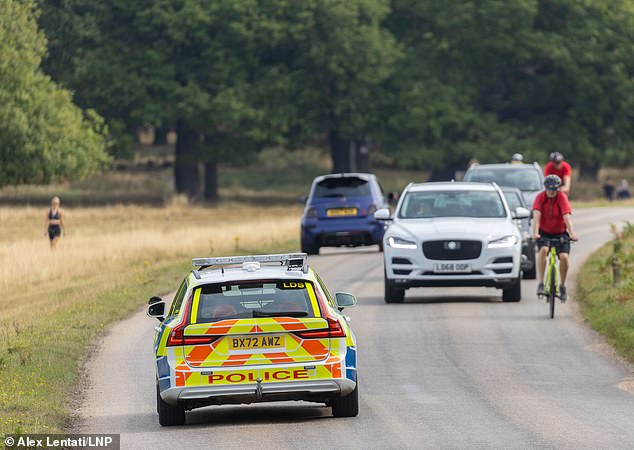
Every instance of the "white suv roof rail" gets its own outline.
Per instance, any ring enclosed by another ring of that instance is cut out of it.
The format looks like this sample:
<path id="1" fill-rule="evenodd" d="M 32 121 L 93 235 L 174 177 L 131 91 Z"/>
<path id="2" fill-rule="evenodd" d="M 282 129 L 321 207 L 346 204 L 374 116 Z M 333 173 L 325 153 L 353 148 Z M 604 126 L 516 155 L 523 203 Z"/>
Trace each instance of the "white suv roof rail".
<path id="1" fill-rule="evenodd" d="M 241 256 L 212 257 L 210 258 L 192 258 L 192 265 L 200 270 L 213 266 L 223 266 L 241 264 L 247 262 L 272 263 L 280 263 L 287 266 L 288 270 L 301 270 L 305 273 L 308 272 L 307 253 L 287 253 L 285 254 L 247 255 Z"/>

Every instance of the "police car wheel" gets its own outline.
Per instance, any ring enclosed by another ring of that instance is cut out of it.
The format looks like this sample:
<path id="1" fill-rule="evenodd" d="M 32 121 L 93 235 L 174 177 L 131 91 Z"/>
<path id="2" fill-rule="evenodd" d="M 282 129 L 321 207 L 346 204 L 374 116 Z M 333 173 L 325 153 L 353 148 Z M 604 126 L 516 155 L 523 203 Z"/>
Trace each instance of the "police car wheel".
<path id="1" fill-rule="evenodd" d="M 332 413 L 334 417 L 354 417 L 358 415 L 359 408 L 358 401 L 358 382 L 356 386 L 351 393 L 346 396 L 340 397 L 336 397 L 331 400 Z"/>
<path id="2" fill-rule="evenodd" d="M 185 418 L 185 410 L 177 406 L 174 406 L 167 403 L 161 398 L 157 384 L 157 409 L 159 417 L 159 421 L 160 425 L 165 426 L 184 425 L 186 421 Z"/>

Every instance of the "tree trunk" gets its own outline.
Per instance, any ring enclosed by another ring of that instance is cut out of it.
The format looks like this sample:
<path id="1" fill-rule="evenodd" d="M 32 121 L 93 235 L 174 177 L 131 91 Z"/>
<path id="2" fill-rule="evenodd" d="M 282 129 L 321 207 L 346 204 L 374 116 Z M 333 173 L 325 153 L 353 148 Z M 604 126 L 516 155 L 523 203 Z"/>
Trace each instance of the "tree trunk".
<path id="1" fill-rule="evenodd" d="M 448 164 L 446 165 L 432 168 L 430 174 L 428 181 L 450 181 L 455 178 L 455 175 L 458 170 L 464 170 L 463 166 L 459 166 L 455 164 Z"/>
<path id="2" fill-rule="evenodd" d="M 219 199 L 218 188 L 218 178 L 217 161 L 209 161 L 204 163 L 205 176 L 204 189 L 204 197 L 206 201 L 216 201 Z"/>
<path id="3" fill-rule="evenodd" d="M 158 146 L 159 145 L 166 145 L 167 143 L 167 135 L 168 129 L 164 127 L 160 126 L 162 127 L 156 127 L 154 131 L 155 132 L 153 144 Z"/>
<path id="4" fill-rule="evenodd" d="M 198 154 L 197 150 L 198 142 L 198 132 L 179 119 L 177 126 L 177 139 L 175 147 L 174 175 L 175 185 L 175 189 L 177 193 L 185 194 L 190 198 L 195 198 L 200 192 L 200 179 L 198 163 Z"/>
<path id="5" fill-rule="evenodd" d="M 370 156 L 371 144 L 367 138 L 363 137 L 356 140 L 355 151 L 355 161 L 356 165 L 355 170 L 356 171 L 364 173 L 370 172 Z"/>
<path id="6" fill-rule="evenodd" d="M 582 163 L 580 166 L 579 175 L 579 179 L 596 182 L 598 181 L 598 175 L 600 168 L 600 164 L 596 162 L 590 163 Z"/>
<path id="7" fill-rule="evenodd" d="M 331 130 L 329 135 L 332 165 L 332 173 L 342 173 L 351 171 L 351 140 L 349 139 L 343 138 L 337 130 Z"/>

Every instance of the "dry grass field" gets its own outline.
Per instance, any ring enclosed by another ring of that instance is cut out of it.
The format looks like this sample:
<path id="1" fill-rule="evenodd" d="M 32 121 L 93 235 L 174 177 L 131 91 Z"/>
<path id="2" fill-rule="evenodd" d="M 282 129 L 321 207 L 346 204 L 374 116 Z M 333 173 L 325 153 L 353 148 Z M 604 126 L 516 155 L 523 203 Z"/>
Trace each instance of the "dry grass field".
<path id="1" fill-rule="evenodd" d="M 176 287 L 178 280 L 187 272 L 191 257 L 249 253 L 259 251 L 297 251 L 301 206 L 264 208 L 247 206 L 235 203 L 212 207 L 177 205 L 161 208 L 118 206 L 99 208 L 63 209 L 68 236 L 63 237 L 57 250 L 51 251 L 44 230 L 45 208 L 0 208 L 0 289 L 3 295 L 0 301 L 0 385 L 0 434 L 15 432 L 52 432 L 62 430 L 69 416 L 67 401 L 69 391 L 76 382 L 80 366 L 88 347 L 107 324 L 124 317 L 145 302 L 149 296 L 166 292 Z"/>
<path id="2" fill-rule="evenodd" d="M 44 218 L 46 210 L 41 208 L 0 208 L 0 281 L 0 290 L 21 295 L 27 294 L 43 283 L 63 285 L 90 272 L 116 270 L 118 266 L 136 262 L 151 265 L 160 261 L 185 259 L 243 248 L 267 247 L 282 241 L 286 242 L 298 238 L 300 207 L 288 208 L 281 207 L 264 209 L 235 204 L 226 204 L 217 208 L 178 206 L 163 208 L 149 208 L 129 206 L 64 210 L 67 236 L 63 237 L 56 251 L 49 251 L 48 238 L 44 236 Z"/>

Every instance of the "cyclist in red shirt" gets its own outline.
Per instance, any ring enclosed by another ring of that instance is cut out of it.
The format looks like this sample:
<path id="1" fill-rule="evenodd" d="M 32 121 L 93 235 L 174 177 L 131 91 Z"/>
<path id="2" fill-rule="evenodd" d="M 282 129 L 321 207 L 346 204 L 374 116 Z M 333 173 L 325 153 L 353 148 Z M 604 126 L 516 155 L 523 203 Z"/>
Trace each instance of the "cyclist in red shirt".
<path id="1" fill-rule="evenodd" d="M 571 208 L 567 196 L 559 190 L 562 183 L 561 178 L 556 175 L 547 175 L 544 180 L 545 191 L 537 195 L 533 207 L 533 236 L 538 245 L 539 251 L 537 258 L 538 268 L 537 272 L 538 278 L 538 286 L 537 291 L 538 295 L 544 293 L 544 274 L 548 249 L 548 244 L 544 239 L 555 239 L 564 237 L 564 241 L 555 243 L 555 247 L 559 260 L 561 281 L 560 292 L 560 300 L 565 301 L 567 297 L 565 282 L 569 264 L 570 240 L 574 241 L 578 239 L 574 232 L 571 217 Z"/>
<path id="2" fill-rule="evenodd" d="M 544 168 L 544 176 L 553 175 L 557 175 L 563 182 L 559 190 L 568 194 L 570 193 L 571 183 L 571 178 L 572 170 L 570 165 L 564 161 L 564 156 L 559 152 L 552 152 L 550 155 L 550 161 Z"/>

